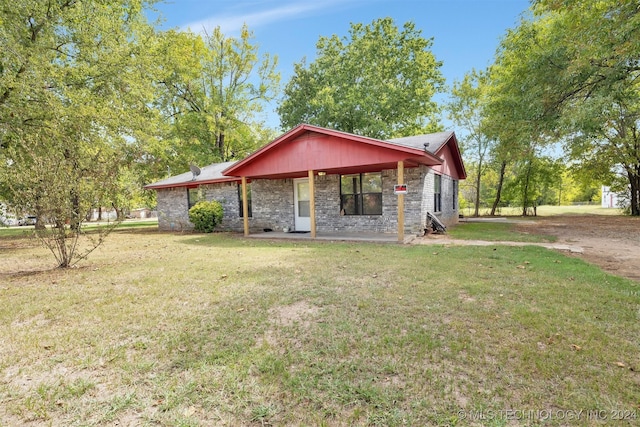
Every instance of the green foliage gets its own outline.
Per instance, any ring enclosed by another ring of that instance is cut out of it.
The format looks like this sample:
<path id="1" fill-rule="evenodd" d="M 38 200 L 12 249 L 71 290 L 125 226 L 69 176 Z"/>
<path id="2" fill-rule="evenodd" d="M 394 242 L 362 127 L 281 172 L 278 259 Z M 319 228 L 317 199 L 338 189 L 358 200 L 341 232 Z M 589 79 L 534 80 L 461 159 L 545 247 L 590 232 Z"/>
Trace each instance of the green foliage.
<path id="1" fill-rule="evenodd" d="M 586 2 L 578 0 L 538 0 L 532 7 L 536 19 L 523 20 L 518 28 L 509 32 L 502 42 L 495 65 L 491 69 L 494 89 L 491 114 L 494 130 L 503 144 L 513 147 L 508 141 L 537 140 L 564 140 L 568 159 L 576 162 L 574 169 L 581 168 L 585 172 L 606 182 L 611 180 L 612 172 L 619 171 L 626 177 L 630 191 L 631 214 L 640 215 L 640 42 L 640 11 L 635 0 L 604 0 L 596 2 Z"/>
<path id="2" fill-rule="evenodd" d="M 483 113 L 487 103 L 488 81 L 487 73 L 473 70 L 466 74 L 462 82 L 454 82 L 451 94 L 451 99 L 448 104 L 449 116 L 457 126 L 466 131 L 466 136 L 459 138 L 463 155 L 466 161 L 473 161 L 475 167 L 468 175 L 474 177 L 474 183 L 475 193 L 472 199 L 474 203 L 474 216 L 478 216 L 481 202 L 482 178 L 488 164 L 487 160 L 491 155 L 491 151 L 495 143 L 486 133 L 483 128 Z"/>
<path id="3" fill-rule="evenodd" d="M 214 200 L 210 201 L 201 201 L 194 205 L 189 211 L 189 219 L 194 225 L 195 230 L 200 232 L 207 233 L 213 232 L 216 226 L 221 223 L 223 216 L 223 210 L 222 205 L 217 201 Z"/>
<path id="4" fill-rule="evenodd" d="M 165 130 L 165 139 L 154 148 L 153 156 L 172 169 L 181 173 L 190 162 L 203 165 L 243 158 L 271 139 L 265 132 L 258 118 L 265 104 L 274 100 L 279 88 L 280 75 L 276 70 L 277 58 L 266 54 L 259 57 L 258 46 L 252 43 L 253 33 L 244 25 L 239 37 L 226 37 L 217 26 L 212 34 L 198 35 L 191 33 L 170 31 L 162 35 L 161 41 L 157 47 L 158 55 L 164 58 L 166 65 L 159 77 L 161 92 L 157 104 L 167 118 L 168 126 Z"/>
<path id="5" fill-rule="evenodd" d="M 3 198 L 17 211 L 38 215 L 38 238 L 55 253 L 61 267 L 69 267 L 77 257 L 87 256 L 78 253 L 81 224 L 92 206 L 117 204 L 122 189 L 120 167 L 132 161 L 139 136 L 147 132 L 156 117 L 152 109 L 153 87 L 148 76 L 156 65 L 147 55 L 146 42 L 154 37 L 154 31 L 146 21 L 143 10 L 150 2 L 139 0 L 123 0 L 108 2 L 88 2 L 72 1 L 60 2 L 18 0 L 9 7 L 0 7 L 0 50 L 4 53 L 0 58 L 0 172 Z M 45 229 L 44 222 L 51 222 L 55 227 Z"/>
<path id="6" fill-rule="evenodd" d="M 430 50 L 433 40 L 423 38 L 412 22 L 405 23 L 402 29 L 398 28 L 390 17 L 373 21 L 370 25 L 352 24 L 349 33 L 349 37 L 340 38 L 336 35 L 320 38 L 317 44 L 316 60 L 308 65 L 303 61 L 295 65 L 294 75 L 286 86 L 284 98 L 278 110 L 283 128 L 291 128 L 303 122 L 315 125 L 382 139 L 435 131 L 442 129 L 438 118 L 439 108 L 431 98 L 442 89 L 444 80 L 440 71 L 441 64 Z"/>

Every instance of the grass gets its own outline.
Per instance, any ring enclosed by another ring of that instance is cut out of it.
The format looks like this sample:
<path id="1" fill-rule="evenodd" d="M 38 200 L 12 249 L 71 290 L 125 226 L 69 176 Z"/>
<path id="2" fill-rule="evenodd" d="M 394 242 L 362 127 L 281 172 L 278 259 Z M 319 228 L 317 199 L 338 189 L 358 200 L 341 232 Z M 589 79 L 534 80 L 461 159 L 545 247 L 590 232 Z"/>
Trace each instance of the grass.
<path id="1" fill-rule="evenodd" d="M 608 274 L 580 260 L 538 247 L 403 246 L 390 244 L 272 242 L 226 235 L 165 234 L 149 230 L 130 229 L 116 233 L 80 268 L 50 271 L 51 259 L 29 241 L 0 241 L 0 425 L 151 425 L 184 426 L 236 425 L 473 425 L 470 416 L 490 416 L 474 425 L 567 425 L 567 419 L 508 419 L 506 409 L 531 414 L 597 410 L 630 418 L 621 425 L 634 425 L 640 415 L 640 284 Z M 576 425 L 601 425 L 600 420 L 582 418 Z"/>
<path id="2" fill-rule="evenodd" d="M 622 210 L 617 208 L 603 208 L 599 205 L 576 205 L 562 206 L 542 205 L 537 208 L 537 215 L 540 216 L 567 215 L 586 215 L 590 214 L 603 215 L 618 215 L 622 214 Z M 498 209 L 495 215 L 502 216 L 522 216 L 522 207 L 503 207 Z M 473 215 L 473 207 L 469 207 L 461 210 L 461 213 L 468 217 Z M 487 216 L 490 212 L 490 208 L 480 208 L 480 216 Z"/>
<path id="3" fill-rule="evenodd" d="M 34 226 L 26 226 L 22 227 L 18 226 L 13 226 L 11 227 L 0 227 L 0 238 L 7 238 L 12 237 L 25 238 L 29 237 L 33 234 Z M 158 225 L 157 220 L 126 220 L 119 224 L 116 230 L 135 229 L 155 229 Z M 92 231 L 99 227 L 102 227 L 108 223 L 105 223 L 88 222 L 83 224 L 82 230 Z"/>
<path id="4" fill-rule="evenodd" d="M 516 223 L 486 222 L 470 222 L 462 223 L 462 222 L 453 227 L 449 228 L 447 232 L 452 238 L 468 240 L 503 241 L 511 241 L 533 243 L 542 243 L 555 242 L 557 238 L 551 235 L 538 234 L 523 230 L 523 228 Z"/>

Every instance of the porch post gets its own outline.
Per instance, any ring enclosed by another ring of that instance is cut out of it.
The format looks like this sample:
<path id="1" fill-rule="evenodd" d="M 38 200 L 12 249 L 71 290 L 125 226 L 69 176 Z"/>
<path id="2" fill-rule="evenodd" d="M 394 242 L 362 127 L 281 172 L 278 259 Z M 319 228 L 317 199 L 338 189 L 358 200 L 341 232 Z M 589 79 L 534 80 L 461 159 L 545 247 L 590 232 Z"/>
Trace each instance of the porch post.
<path id="1" fill-rule="evenodd" d="M 308 170 L 309 182 L 309 188 L 310 198 L 309 202 L 310 206 L 310 228 L 311 238 L 316 239 L 316 231 L 315 208 L 315 189 L 314 174 L 313 170 Z"/>
<path id="2" fill-rule="evenodd" d="M 245 176 L 242 176 L 241 181 L 242 186 L 243 214 L 243 218 L 244 236 L 249 236 L 248 204 L 247 201 L 247 180 Z"/>
<path id="3" fill-rule="evenodd" d="M 404 194 L 397 194 L 398 200 L 398 211 L 397 215 L 398 219 L 398 231 L 397 229 L 398 241 L 400 243 L 404 243 Z M 403 161 L 398 161 L 397 172 L 397 178 L 398 184 L 404 184 L 404 165 Z"/>

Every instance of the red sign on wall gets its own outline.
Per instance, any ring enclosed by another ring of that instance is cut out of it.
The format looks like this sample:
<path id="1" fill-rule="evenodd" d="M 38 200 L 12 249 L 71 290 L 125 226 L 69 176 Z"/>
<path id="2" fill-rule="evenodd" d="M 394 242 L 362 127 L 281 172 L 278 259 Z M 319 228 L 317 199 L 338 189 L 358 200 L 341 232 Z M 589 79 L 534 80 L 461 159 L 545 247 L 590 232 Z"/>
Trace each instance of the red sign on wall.
<path id="1" fill-rule="evenodd" d="M 407 185 L 405 184 L 396 184 L 394 187 L 394 193 L 397 194 L 407 194 Z"/>

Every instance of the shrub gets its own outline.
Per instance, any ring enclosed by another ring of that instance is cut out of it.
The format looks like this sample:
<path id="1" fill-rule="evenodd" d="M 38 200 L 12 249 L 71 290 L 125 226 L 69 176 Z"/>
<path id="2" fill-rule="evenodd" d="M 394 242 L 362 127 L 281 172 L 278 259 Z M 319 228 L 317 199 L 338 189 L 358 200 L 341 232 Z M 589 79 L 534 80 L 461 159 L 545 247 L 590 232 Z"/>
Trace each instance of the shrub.
<path id="1" fill-rule="evenodd" d="M 211 233 L 217 225 L 221 223 L 223 216 L 223 209 L 221 204 L 214 200 L 212 201 L 201 201 L 194 205 L 189 211 L 189 219 L 194 225 L 196 231 L 207 233 Z"/>

